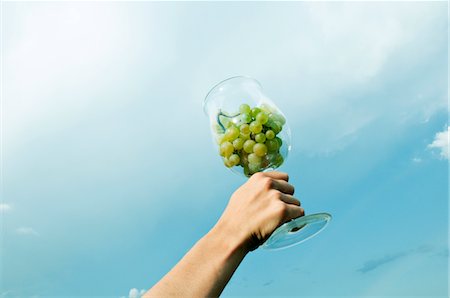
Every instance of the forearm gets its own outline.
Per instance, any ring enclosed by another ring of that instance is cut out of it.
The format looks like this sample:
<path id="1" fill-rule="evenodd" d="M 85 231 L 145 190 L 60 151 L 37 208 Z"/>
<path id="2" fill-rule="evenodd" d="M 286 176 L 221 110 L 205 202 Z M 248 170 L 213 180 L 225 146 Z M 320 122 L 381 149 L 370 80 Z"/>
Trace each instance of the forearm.
<path id="1" fill-rule="evenodd" d="M 249 250 L 243 244 L 237 233 L 228 230 L 219 224 L 215 226 L 212 230 L 196 243 L 195 245 L 169 273 L 144 295 L 144 297 L 165 297 L 169 296 L 198 297 L 212 297 L 219 296 L 235 271 Z"/>
<path id="2" fill-rule="evenodd" d="M 300 202 L 292 196 L 294 192 L 294 187 L 288 183 L 288 175 L 280 172 L 271 172 L 269 173 L 256 173 L 242 186 L 234 192 L 224 212 L 215 227 L 200 240 L 196 244 L 182 259 L 175 267 L 144 295 L 144 297 L 166 297 L 170 296 L 195 297 L 210 297 L 219 296 L 235 271 L 248 252 L 256 248 L 265 241 L 279 225 L 294 218 L 304 215 L 304 211 L 300 206 Z"/>

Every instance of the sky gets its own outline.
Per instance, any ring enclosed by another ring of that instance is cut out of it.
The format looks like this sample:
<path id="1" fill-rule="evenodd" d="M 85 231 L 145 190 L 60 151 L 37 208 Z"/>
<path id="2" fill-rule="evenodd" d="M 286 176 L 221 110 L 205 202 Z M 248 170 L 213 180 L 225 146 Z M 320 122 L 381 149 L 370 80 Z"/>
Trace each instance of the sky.
<path id="1" fill-rule="evenodd" d="M 307 214 L 326 211 L 334 217 L 326 230 L 303 244 L 281 251 L 256 250 L 247 256 L 224 291 L 222 296 L 373 297 L 421 296 L 426 297 L 447 297 L 449 293 L 448 98 L 448 3 L 442 2 L 211 2 L 3 2 L 2 7 L 1 196 L 0 297 L 76 297 L 81 296 L 138 297 L 160 279 L 217 220 L 234 190 L 247 180 L 225 169 L 212 143 L 207 117 L 203 114 L 202 102 L 209 89 L 222 79 L 243 74 L 259 80 L 265 92 L 286 115 L 292 134 L 292 150 L 281 170 L 288 172 Z"/>

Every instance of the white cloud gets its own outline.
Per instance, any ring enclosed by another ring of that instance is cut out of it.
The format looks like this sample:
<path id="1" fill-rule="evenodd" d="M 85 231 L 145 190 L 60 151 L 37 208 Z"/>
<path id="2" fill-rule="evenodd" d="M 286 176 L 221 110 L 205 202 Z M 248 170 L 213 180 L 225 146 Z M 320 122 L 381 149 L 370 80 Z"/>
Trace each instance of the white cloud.
<path id="1" fill-rule="evenodd" d="M 415 163 L 419 163 L 422 162 L 422 159 L 418 157 L 415 157 L 411 160 Z"/>
<path id="2" fill-rule="evenodd" d="M 128 298 L 139 298 L 143 296 L 146 291 L 145 289 L 141 289 L 140 292 L 137 288 L 134 288 L 130 289 Z"/>
<path id="3" fill-rule="evenodd" d="M 124 99 L 116 100 L 108 93 L 113 82 L 121 81 L 126 86 L 125 80 L 130 78 L 129 73 L 136 73 L 135 67 L 142 58 L 151 59 L 153 72 L 156 77 L 158 65 L 164 65 L 172 56 L 171 51 L 176 47 L 169 44 L 166 53 L 156 53 L 153 45 L 162 42 L 156 40 L 158 24 L 153 24 L 159 19 L 154 17 L 151 10 L 146 13 L 150 23 L 140 31 L 141 27 L 131 27 L 131 23 L 127 21 L 128 15 L 127 7 L 117 5 L 96 3 L 69 3 L 62 5 L 51 3 L 38 3 L 17 7 L 15 3 L 8 6 L 9 22 L 15 21 L 4 26 L 4 61 L 5 83 L 4 105 L 8 115 L 7 131 L 8 143 L 11 150 L 26 139 L 31 127 L 38 123 L 41 129 L 60 130 L 52 124 L 55 120 L 60 128 L 80 120 L 78 113 L 83 113 L 89 108 L 114 104 L 124 104 Z M 140 34 L 139 38 L 135 38 L 136 31 Z M 74 115 L 60 117 L 56 115 Z"/>
<path id="4" fill-rule="evenodd" d="M 434 140 L 431 144 L 428 145 L 428 148 L 436 149 L 440 150 L 440 154 L 441 158 L 449 160 L 449 132 L 450 126 L 448 126 L 447 129 L 441 132 L 436 133 Z"/>
<path id="5" fill-rule="evenodd" d="M 428 76 L 435 76 L 439 79 L 415 79 L 414 72 L 421 72 L 423 60 L 433 62 L 434 57 L 445 59 L 445 55 L 433 56 L 419 45 L 426 39 L 436 53 L 445 46 L 444 40 L 445 32 L 437 30 L 444 15 L 437 14 L 434 6 L 419 4 L 413 4 L 406 9 L 400 4 L 381 5 L 374 3 L 302 3 L 303 4 L 287 8 L 282 6 L 268 5 L 259 9 L 250 23 L 247 15 L 236 17 L 237 29 L 218 35 L 226 39 L 226 44 L 218 42 L 207 45 L 209 51 L 204 54 L 206 63 L 200 64 L 198 81 L 206 81 L 219 77 L 216 73 L 234 73 L 237 69 L 257 78 L 267 90 L 268 94 L 287 115 L 291 124 L 295 129 L 292 133 L 301 138 L 300 149 L 313 153 L 331 153 L 341 150 L 353 142 L 370 127 L 378 126 L 378 132 L 388 128 L 391 133 L 386 139 L 395 138 L 395 130 L 401 130 L 410 122 L 422 121 L 430 118 L 437 112 L 446 108 L 446 89 L 438 82 L 446 76 L 437 70 Z M 396 80 L 412 83 L 409 88 L 390 86 Z M 267 24 L 274 14 L 282 15 L 286 21 Z M 238 66 L 233 64 L 240 59 L 231 54 L 235 50 L 247 58 Z M 254 51 L 254 45 L 271 44 Z M 408 73 L 404 72 L 405 67 L 415 70 Z"/>
<path id="6" fill-rule="evenodd" d="M 0 203 L 0 213 L 7 212 L 11 210 L 12 208 L 10 204 L 4 203 Z"/>
<path id="7" fill-rule="evenodd" d="M 24 235 L 39 236 L 39 233 L 32 228 L 30 227 L 20 227 L 16 229 L 16 233 L 20 235 Z"/>
<path id="8" fill-rule="evenodd" d="M 127 83 L 125 74 L 137 73 L 133 66 L 146 62 L 145 78 L 149 82 L 169 69 L 176 68 L 180 76 L 189 75 L 184 92 L 191 91 L 188 96 L 173 96 L 180 98 L 195 98 L 199 109 L 201 100 L 211 86 L 228 75 L 241 73 L 254 76 L 273 90 L 274 100 L 291 113 L 289 120 L 300 127 L 295 133 L 302 136 L 301 149 L 311 152 L 332 152 L 344 148 L 366 128 L 379 118 L 388 115 L 395 117 L 404 112 L 403 118 L 418 116 L 426 120 L 446 105 L 446 99 L 428 94 L 435 89 L 435 79 L 418 91 L 417 98 L 386 96 L 374 99 L 366 98 L 361 90 L 365 82 L 369 90 L 382 88 L 374 84 L 391 72 L 386 68 L 403 69 L 402 65 L 396 65 L 400 52 L 416 70 L 420 61 L 428 61 L 432 56 L 429 51 L 441 45 L 434 34 L 439 16 L 432 5 L 413 4 L 406 9 L 401 4 L 384 5 L 360 3 L 305 3 L 293 6 L 267 5 L 244 7 L 240 13 L 229 9 L 223 11 L 224 19 L 232 15 L 237 28 L 224 27 L 221 21 L 211 21 L 208 30 L 199 22 L 189 23 L 197 17 L 194 9 L 184 5 L 168 15 L 166 10 L 153 5 L 146 12 L 145 21 L 126 22 L 129 11 L 123 11 L 111 6 L 78 3 L 67 6 L 41 5 L 27 7 L 24 12 L 13 16 L 19 26 L 8 26 L 5 60 L 9 119 L 8 132 L 10 149 L 18 141 L 31 139 L 26 136 L 36 124 L 45 125 L 46 129 L 57 129 L 79 119 L 85 108 L 111 104 L 111 97 L 103 93 L 115 82 Z M 361 95 L 358 100 L 349 96 L 338 96 L 356 87 Z M 286 22 L 266 22 L 279 14 Z M 59 114 L 75 116 L 51 120 L 47 117 Z M 204 15 L 214 14 L 214 8 L 205 7 Z M 195 39 L 199 34 L 209 34 L 211 38 Z M 175 29 L 186 23 L 186 30 Z M 154 90 L 148 97 L 158 98 Z M 181 80 L 172 83 L 184 87 Z M 176 41 L 187 44 L 181 48 Z M 425 51 L 421 44 L 429 44 Z M 108 71 L 113 64 L 115 71 Z M 103 96 L 92 96 L 100 92 Z"/>

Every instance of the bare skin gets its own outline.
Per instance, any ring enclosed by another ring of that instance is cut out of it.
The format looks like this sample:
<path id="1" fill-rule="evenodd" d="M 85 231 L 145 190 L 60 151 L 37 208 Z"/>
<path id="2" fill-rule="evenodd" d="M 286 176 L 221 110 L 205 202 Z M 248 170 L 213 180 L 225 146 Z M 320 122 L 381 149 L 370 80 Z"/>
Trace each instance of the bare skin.
<path id="1" fill-rule="evenodd" d="M 255 173 L 249 180 L 234 192 L 224 212 L 214 227 L 192 247 L 190 251 L 156 284 L 142 297 L 215 297 L 219 296 L 235 271 L 246 255 L 264 242 L 278 226 L 290 220 L 304 215 L 304 210 L 300 205 L 300 201 L 294 197 L 294 187 L 288 183 L 288 174 L 280 172 Z"/>

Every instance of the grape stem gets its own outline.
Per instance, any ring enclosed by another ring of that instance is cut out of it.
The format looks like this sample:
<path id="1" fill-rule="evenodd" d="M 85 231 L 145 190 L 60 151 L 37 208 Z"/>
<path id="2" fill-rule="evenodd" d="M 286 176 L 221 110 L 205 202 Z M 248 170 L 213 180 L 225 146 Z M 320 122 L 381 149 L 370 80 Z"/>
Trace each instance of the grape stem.
<path id="1" fill-rule="evenodd" d="M 226 115 L 226 114 L 221 111 L 223 110 L 219 110 L 219 113 L 217 115 L 217 122 L 221 128 L 225 131 L 226 129 L 222 123 L 220 119 L 220 116 L 223 116 L 227 118 L 231 119 L 235 117 L 240 115 L 240 113 L 238 113 L 235 115 Z"/>

